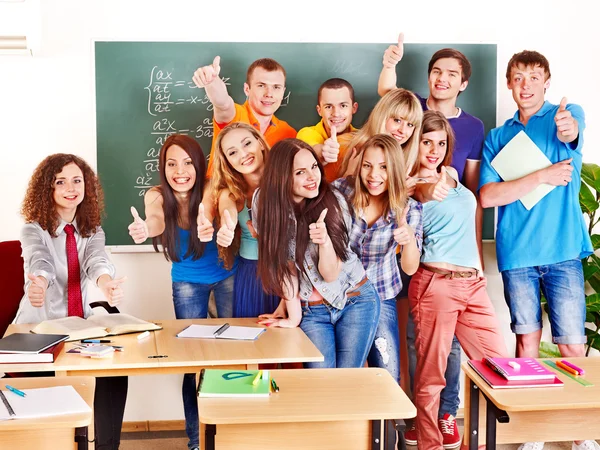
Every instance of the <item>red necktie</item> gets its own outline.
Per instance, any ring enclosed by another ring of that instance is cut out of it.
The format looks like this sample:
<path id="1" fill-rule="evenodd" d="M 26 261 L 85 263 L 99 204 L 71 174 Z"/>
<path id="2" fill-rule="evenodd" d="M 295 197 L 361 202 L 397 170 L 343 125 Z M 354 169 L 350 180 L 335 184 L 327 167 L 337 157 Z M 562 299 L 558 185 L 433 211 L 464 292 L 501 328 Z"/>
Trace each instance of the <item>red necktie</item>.
<path id="1" fill-rule="evenodd" d="M 81 288 L 80 275 L 80 268 L 76 241 L 74 235 L 75 229 L 72 224 L 67 224 L 64 229 L 67 235 L 66 242 L 66 247 L 68 270 L 68 283 L 67 287 L 68 299 L 68 316 L 76 316 L 83 317 L 83 309 Z"/>

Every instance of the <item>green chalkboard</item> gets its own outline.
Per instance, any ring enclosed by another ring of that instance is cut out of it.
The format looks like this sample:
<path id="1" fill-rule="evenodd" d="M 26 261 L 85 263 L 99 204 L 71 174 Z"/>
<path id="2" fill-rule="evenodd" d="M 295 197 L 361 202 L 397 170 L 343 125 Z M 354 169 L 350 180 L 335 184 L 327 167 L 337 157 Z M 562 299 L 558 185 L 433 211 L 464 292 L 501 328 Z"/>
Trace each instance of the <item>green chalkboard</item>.
<path id="1" fill-rule="evenodd" d="M 185 133 L 197 139 L 206 154 L 210 151 L 212 139 L 212 107 L 203 90 L 193 84 L 192 75 L 199 66 L 210 64 L 216 55 L 221 55 L 221 73 L 234 100 L 241 104 L 244 100 L 243 85 L 247 68 L 252 61 L 262 57 L 270 57 L 281 63 L 287 70 L 286 95 L 277 116 L 291 124 L 296 130 L 319 121 L 315 108 L 318 88 L 324 80 L 334 77 L 346 78 L 354 86 L 359 108 L 353 122 L 359 128 L 378 99 L 377 84 L 383 53 L 389 44 L 273 43 L 113 42 L 97 41 L 95 45 L 96 105 L 98 171 L 106 196 L 106 217 L 103 223 L 107 238 L 107 245 L 133 245 L 126 227 L 131 222 L 130 205 L 143 211 L 143 195 L 149 187 L 159 183 L 157 156 L 162 144 L 168 135 L 175 132 Z M 398 66 L 398 76 L 402 86 L 427 96 L 427 64 L 432 54 L 440 48 L 451 46 L 463 52 L 472 63 L 473 73 L 468 88 L 459 96 L 458 105 L 484 122 L 487 132 L 496 125 L 496 75 L 497 53 L 496 45 L 486 44 L 406 44 L 404 58 Z M 494 239 L 493 210 L 487 210 L 484 222 L 484 239 Z"/>

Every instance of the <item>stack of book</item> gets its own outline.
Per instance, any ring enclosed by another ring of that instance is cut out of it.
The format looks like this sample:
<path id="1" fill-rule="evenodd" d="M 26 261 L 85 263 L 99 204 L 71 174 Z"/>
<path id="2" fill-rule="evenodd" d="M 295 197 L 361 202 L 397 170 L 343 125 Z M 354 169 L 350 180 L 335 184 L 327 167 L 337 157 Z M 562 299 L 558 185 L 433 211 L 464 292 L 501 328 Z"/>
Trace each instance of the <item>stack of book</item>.
<path id="1" fill-rule="evenodd" d="M 19 363 L 23 364 L 32 363 L 52 363 L 61 351 L 65 342 L 69 337 L 68 335 L 58 334 L 15 333 L 0 339 L 0 364 L 11 363 Z"/>
<path id="2" fill-rule="evenodd" d="M 545 387 L 559 387 L 564 385 L 562 381 L 557 378 L 555 373 L 542 366 L 541 362 L 533 358 L 485 358 L 480 361 L 476 360 L 469 360 L 468 363 L 492 388 L 522 388 Z"/>

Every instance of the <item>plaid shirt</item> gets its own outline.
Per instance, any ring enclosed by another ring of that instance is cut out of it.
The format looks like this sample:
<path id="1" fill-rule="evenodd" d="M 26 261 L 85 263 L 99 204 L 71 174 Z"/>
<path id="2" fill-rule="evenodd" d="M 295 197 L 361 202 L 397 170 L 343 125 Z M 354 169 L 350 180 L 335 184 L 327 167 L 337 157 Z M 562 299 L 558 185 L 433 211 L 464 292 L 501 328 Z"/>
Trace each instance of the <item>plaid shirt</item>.
<path id="1" fill-rule="evenodd" d="M 351 230 L 349 235 L 351 248 L 359 257 L 370 281 L 374 284 L 381 300 L 393 299 L 402 290 L 402 283 L 396 255 L 398 245 L 393 236 L 393 231 L 397 226 L 395 213 L 391 211 L 385 216 L 379 217 L 375 223 L 369 228 L 361 211 L 354 211 Z M 423 235 L 422 204 L 409 197 L 409 211 L 407 215 L 407 222 L 414 231 L 418 248 L 421 252 Z M 332 184 L 352 203 L 354 188 L 346 178 L 340 178 Z"/>

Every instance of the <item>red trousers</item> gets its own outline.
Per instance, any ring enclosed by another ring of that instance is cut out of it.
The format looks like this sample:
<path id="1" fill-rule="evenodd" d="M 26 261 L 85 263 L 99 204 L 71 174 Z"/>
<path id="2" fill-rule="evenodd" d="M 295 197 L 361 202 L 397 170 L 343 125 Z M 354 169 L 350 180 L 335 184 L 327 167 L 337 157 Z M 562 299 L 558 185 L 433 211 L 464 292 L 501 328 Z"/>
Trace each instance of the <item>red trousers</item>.
<path id="1" fill-rule="evenodd" d="M 453 337 L 455 334 L 469 359 L 480 359 L 484 357 L 504 357 L 508 355 L 493 307 L 486 291 L 487 279 L 475 275 L 468 278 L 454 278 L 429 271 L 421 266 L 412 278 L 408 293 L 411 311 L 415 325 L 417 363 L 414 384 L 415 391 L 413 396 L 417 410 L 417 436 L 419 450 L 443 450 L 441 433 L 438 428 L 438 416 L 440 393 L 445 385 L 444 375 Z"/>

